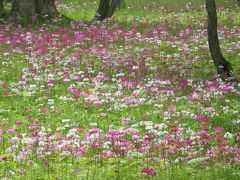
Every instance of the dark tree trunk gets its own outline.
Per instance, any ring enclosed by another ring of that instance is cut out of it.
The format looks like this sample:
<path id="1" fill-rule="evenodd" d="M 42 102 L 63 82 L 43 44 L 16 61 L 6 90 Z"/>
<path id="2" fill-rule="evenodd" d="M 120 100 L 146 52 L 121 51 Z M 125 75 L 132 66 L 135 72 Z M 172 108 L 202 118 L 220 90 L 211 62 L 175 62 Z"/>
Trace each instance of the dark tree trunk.
<path id="1" fill-rule="evenodd" d="M 120 8 L 121 4 L 121 0 L 112 0 L 110 4 L 109 12 L 108 13 L 108 17 L 111 18 L 112 17 L 114 13 L 117 8 Z"/>
<path id="2" fill-rule="evenodd" d="M 220 76 L 222 80 L 227 81 L 236 81 L 236 80 L 233 76 L 232 67 L 230 63 L 223 57 L 220 47 L 219 43 L 217 27 L 217 17 L 215 0 L 206 0 L 206 7 L 208 15 L 208 42 L 211 55 L 217 70 L 217 72 Z"/>
<path id="3" fill-rule="evenodd" d="M 125 1 L 123 0 L 100 0 L 99 8 L 98 8 L 95 18 L 98 20 L 102 21 L 107 18 L 111 18 L 112 17 L 114 13 L 117 8 L 121 8 L 125 6 Z"/>
<path id="4" fill-rule="evenodd" d="M 36 14 L 37 14 L 35 5 L 35 1 L 33 0 L 13 0 L 12 6 L 9 17 L 10 17 L 10 20 L 17 21 L 24 20 L 28 19 L 29 20 L 33 20 L 33 22 L 36 18 Z"/>
<path id="5" fill-rule="evenodd" d="M 0 18 L 3 14 L 4 10 L 3 0 L 0 0 Z"/>
<path id="6" fill-rule="evenodd" d="M 110 0 L 100 0 L 100 3 L 98 8 L 97 13 L 95 17 L 96 19 L 101 21 L 107 18 L 108 18 L 109 6 L 110 6 L 109 3 L 110 5 Z"/>
<path id="7" fill-rule="evenodd" d="M 37 13 L 41 16 L 56 17 L 58 14 L 56 7 L 54 3 L 54 0 L 36 0 L 36 7 Z"/>
<path id="8" fill-rule="evenodd" d="M 13 0 L 12 7 L 10 13 L 10 20 L 16 21 L 20 21 L 25 19 L 29 20 L 34 21 L 36 20 L 37 16 L 51 18 L 57 16 L 58 14 L 57 10 L 54 3 L 54 0 Z"/>

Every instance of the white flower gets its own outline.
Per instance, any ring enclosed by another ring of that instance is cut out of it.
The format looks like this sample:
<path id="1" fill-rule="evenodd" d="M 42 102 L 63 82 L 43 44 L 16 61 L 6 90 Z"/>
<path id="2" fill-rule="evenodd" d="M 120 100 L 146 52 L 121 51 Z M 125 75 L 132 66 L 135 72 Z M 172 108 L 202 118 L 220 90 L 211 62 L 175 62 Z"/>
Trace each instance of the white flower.
<path id="1" fill-rule="evenodd" d="M 70 119 L 62 119 L 62 123 L 65 123 L 70 121 Z"/>
<path id="2" fill-rule="evenodd" d="M 14 88 L 12 90 L 13 93 L 20 93 L 20 91 L 18 89 Z"/>
<path id="3" fill-rule="evenodd" d="M 138 124 L 134 124 L 130 127 L 137 128 L 139 125 Z"/>
<path id="4" fill-rule="evenodd" d="M 56 131 L 60 131 L 65 130 L 65 127 L 60 127 L 56 128 Z"/>
<path id="5" fill-rule="evenodd" d="M 13 137 L 10 141 L 12 143 L 19 143 L 20 141 L 21 140 L 17 137 Z"/>
<path id="6" fill-rule="evenodd" d="M 12 170 L 9 170 L 8 173 L 10 176 L 14 175 L 16 173 Z"/>
<path id="7" fill-rule="evenodd" d="M 54 99 L 48 99 L 48 103 L 49 105 L 53 105 L 54 103 Z"/>
<path id="8" fill-rule="evenodd" d="M 132 70 L 135 70 L 140 69 L 138 68 L 140 67 L 136 66 L 131 67 L 134 69 Z"/>
<path id="9" fill-rule="evenodd" d="M 34 141 L 30 138 L 23 138 L 22 141 L 23 144 L 27 144 L 32 142 Z"/>
<path id="10" fill-rule="evenodd" d="M 67 135 L 67 137 L 75 137 L 77 132 L 77 129 L 75 128 L 71 129 L 70 129 Z"/>
<path id="11" fill-rule="evenodd" d="M 226 133 L 225 133 L 224 137 L 228 139 L 232 139 L 234 136 L 234 135 L 228 132 Z"/>
<path id="12" fill-rule="evenodd" d="M 71 129 L 70 128 L 69 133 L 77 133 L 77 129 L 75 128 Z"/>
<path id="13" fill-rule="evenodd" d="M 43 141 L 41 141 L 37 144 L 40 146 L 45 146 L 47 143 Z"/>
<path id="14" fill-rule="evenodd" d="M 153 130 L 153 126 L 149 125 L 150 126 L 146 126 L 145 129 L 146 130 Z"/>
<path id="15" fill-rule="evenodd" d="M 61 156 L 70 156 L 71 154 L 71 152 L 67 151 L 63 151 L 61 154 Z"/>
<path id="16" fill-rule="evenodd" d="M 109 149 L 112 144 L 111 142 L 106 142 L 103 144 L 103 148 L 108 149 Z"/>
<path id="17" fill-rule="evenodd" d="M 89 126 L 96 127 L 97 127 L 97 123 L 89 123 Z"/>

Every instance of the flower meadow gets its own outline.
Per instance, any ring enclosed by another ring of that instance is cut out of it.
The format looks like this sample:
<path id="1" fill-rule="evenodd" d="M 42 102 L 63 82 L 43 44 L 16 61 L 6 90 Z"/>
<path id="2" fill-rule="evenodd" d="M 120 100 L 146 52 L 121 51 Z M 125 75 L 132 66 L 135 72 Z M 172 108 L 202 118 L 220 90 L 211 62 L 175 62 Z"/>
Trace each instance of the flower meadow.
<path id="1" fill-rule="evenodd" d="M 3 23 L 0 27 L 0 179 L 147 179 L 240 179 L 240 91 L 234 85 L 223 82 L 217 77 L 208 49 L 205 14 L 195 16 L 184 24 L 164 19 L 159 22 L 144 22 L 139 19 L 127 24 L 120 21 L 108 20 L 101 22 L 84 20 L 78 21 L 71 21 L 68 26 L 58 25 L 56 21 L 39 26 L 19 26 Z M 238 78 L 240 69 L 240 30 L 238 25 L 231 27 L 219 25 L 219 36 L 223 52 L 231 62 Z M 227 13 L 223 9 L 221 14 Z M 177 18 L 184 18 L 183 14 Z"/>

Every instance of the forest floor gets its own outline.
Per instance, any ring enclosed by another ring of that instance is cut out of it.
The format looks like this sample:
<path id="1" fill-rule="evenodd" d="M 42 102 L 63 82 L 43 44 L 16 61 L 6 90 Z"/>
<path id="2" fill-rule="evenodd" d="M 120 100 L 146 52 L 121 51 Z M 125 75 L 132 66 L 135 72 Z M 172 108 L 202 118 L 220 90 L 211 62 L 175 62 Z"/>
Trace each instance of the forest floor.
<path id="1" fill-rule="evenodd" d="M 236 180 L 240 178 L 240 92 L 232 85 L 219 80 L 208 50 L 206 25 L 207 19 L 203 6 L 184 5 L 184 9 L 172 9 L 167 5 L 159 8 L 152 0 L 147 3 L 132 3 L 126 9 L 118 10 L 112 19 L 101 22 L 92 21 L 98 3 L 90 0 L 83 4 L 81 0 L 71 3 L 66 0 L 58 4 L 59 11 L 75 21 L 59 21 L 38 25 L 16 26 L 3 22 L 0 27 L 0 179 L 147 179 L 217 179 Z M 239 7 L 229 8 L 223 5 L 218 9 L 219 21 L 219 37 L 223 54 L 232 64 L 236 77 L 240 80 L 240 26 Z"/>

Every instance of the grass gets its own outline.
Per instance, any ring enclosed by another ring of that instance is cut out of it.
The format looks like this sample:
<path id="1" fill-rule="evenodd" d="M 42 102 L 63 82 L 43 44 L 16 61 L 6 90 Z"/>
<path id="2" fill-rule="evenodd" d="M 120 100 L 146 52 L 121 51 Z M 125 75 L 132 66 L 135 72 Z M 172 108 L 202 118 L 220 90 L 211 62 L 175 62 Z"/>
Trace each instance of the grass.
<path id="1" fill-rule="evenodd" d="M 66 18 L 63 22 L 41 25 L 37 24 L 32 27 L 14 27 L 9 24 L 0 25 L 0 82 L 0 178 L 5 179 L 170 179 L 210 179 L 239 179 L 239 126 L 240 110 L 238 90 L 231 90 L 232 86 L 214 81 L 215 69 L 208 52 L 206 32 L 206 13 L 198 9 L 204 4 L 201 0 L 192 1 L 192 8 L 186 7 L 188 0 L 172 1 L 174 0 L 162 1 L 126 0 L 127 8 L 119 10 L 110 22 L 98 23 L 91 22 L 98 5 L 96 1 L 64 0 L 58 6 L 61 13 L 77 21 L 69 23 Z M 233 1 L 218 1 L 218 6 L 224 5 L 225 9 L 218 12 L 222 50 L 228 60 L 232 63 L 234 71 L 238 75 L 240 71 L 239 30 L 239 8 L 225 8 L 235 6 Z M 83 42 L 77 34 L 85 36 Z M 161 41 L 154 34 L 161 35 Z M 148 173 L 143 172 L 144 167 L 148 169 Z M 101 130 L 99 134 L 95 132 L 97 128 Z M 138 135 L 135 143 L 134 135 Z M 188 141 L 194 141 L 190 146 Z M 159 126 L 166 126 L 162 130 Z M 171 36 L 175 41 L 170 41 Z"/>

